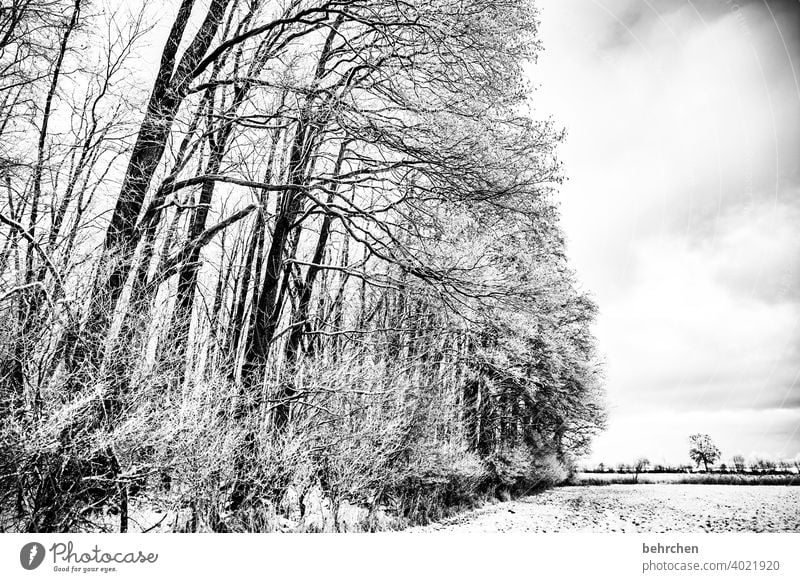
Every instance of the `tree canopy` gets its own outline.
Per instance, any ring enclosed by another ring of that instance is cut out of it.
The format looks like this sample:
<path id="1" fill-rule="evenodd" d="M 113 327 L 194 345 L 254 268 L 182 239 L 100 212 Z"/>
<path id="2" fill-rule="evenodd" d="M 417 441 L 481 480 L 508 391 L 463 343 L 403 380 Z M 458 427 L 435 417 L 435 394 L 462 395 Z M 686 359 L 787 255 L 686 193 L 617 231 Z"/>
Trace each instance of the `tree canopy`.
<path id="1" fill-rule="evenodd" d="M 689 456 L 698 466 L 703 463 L 705 470 L 709 471 L 709 465 L 713 465 L 721 456 L 721 452 L 713 442 L 708 434 L 697 433 L 690 436 L 689 441 L 690 445 Z"/>

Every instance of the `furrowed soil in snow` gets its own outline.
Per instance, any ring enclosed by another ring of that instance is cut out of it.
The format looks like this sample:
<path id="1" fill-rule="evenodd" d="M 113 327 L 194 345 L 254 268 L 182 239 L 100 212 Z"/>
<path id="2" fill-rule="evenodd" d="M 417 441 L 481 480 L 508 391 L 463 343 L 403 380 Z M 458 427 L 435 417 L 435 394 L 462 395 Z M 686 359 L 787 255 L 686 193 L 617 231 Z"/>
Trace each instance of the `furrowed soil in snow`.
<path id="1" fill-rule="evenodd" d="M 772 486 L 742 486 L 679 484 L 641 484 L 637 485 L 571 486 L 557 488 L 512 502 L 502 503 L 458 515 L 443 522 L 408 530 L 414 532 L 555 532 L 570 531 L 605 532 L 721 532 L 737 531 L 760 532 L 800 532 L 800 487 Z"/>

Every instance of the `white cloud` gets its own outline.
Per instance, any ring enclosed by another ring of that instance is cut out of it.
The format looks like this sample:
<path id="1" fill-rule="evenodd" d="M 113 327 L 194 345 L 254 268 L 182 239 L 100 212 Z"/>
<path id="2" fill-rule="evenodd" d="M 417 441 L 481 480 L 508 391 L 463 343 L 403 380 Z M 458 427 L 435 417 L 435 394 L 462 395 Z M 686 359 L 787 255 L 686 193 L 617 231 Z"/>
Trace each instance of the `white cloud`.
<path id="1" fill-rule="evenodd" d="M 757 274 L 762 266 L 759 255 L 745 256 L 765 238 L 771 241 L 771 231 L 755 229 L 745 234 L 735 230 L 725 232 L 720 238 L 725 244 L 692 246 L 688 240 L 665 236 L 640 241 L 634 253 L 633 268 L 636 276 L 623 295 L 604 304 L 598 328 L 598 337 L 607 356 L 610 397 L 614 401 L 626 401 L 626 407 L 660 405 L 674 409 L 713 408 L 721 403 L 743 407 L 773 406 L 782 401 L 800 365 L 798 339 L 800 312 L 793 296 L 784 301 L 767 301 L 757 294 L 759 280 L 756 276 L 740 285 L 731 285 L 729 272 Z M 800 404 L 797 394 L 792 404 Z"/>
<path id="2" fill-rule="evenodd" d="M 539 112 L 550 114 L 569 131 L 562 153 L 569 179 L 561 193 L 563 220 L 571 257 L 582 281 L 594 294 L 601 311 L 597 329 L 601 350 L 606 356 L 609 400 L 612 407 L 609 433 L 598 442 L 598 449 L 631 457 L 649 452 L 635 449 L 634 444 L 669 442 L 692 414 L 716 416 L 729 409 L 717 422 L 720 440 L 748 434 L 754 448 L 777 451 L 781 440 L 788 445 L 779 451 L 790 457 L 800 452 L 798 408 L 800 397 L 796 382 L 800 366 L 800 181 L 797 164 L 800 157 L 800 98 L 792 56 L 799 53 L 798 31 L 783 23 L 781 40 L 771 16 L 761 3 L 734 10 L 716 3 L 636 2 L 632 0 L 542 0 L 542 34 L 546 51 L 530 74 L 540 87 L 534 100 Z M 766 422 L 770 414 L 781 420 L 775 426 Z M 780 408 L 794 411 L 794 416 L 780 416 Z M 648 418 L 652 424 L 637 424 L 637 418 Z"/>

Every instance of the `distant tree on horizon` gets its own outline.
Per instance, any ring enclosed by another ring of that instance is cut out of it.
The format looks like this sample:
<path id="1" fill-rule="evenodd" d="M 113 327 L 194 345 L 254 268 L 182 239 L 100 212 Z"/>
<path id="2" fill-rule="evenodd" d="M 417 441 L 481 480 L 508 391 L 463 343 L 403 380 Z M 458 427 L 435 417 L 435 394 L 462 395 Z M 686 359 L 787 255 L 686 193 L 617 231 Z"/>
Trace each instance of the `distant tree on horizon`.
<path id="1" fill-rule="evenodd" d="M 692 460 L 698 467 L 702 461 L 706 471 L 709 471 L 709 465 L 713 465 L 721 456 L 721 451 L 713 442 L 708 434 L 697 433 L 690 436 L 689 439 L 690 446 L 689 455 Z"/>
<path id="2" fill-rule="evenodd" d="M 734 465 L 736 471 L 740 473 L 745 471 L 745 460 L 744 455 L 738 454 L 733 456 L 732 461 Z"/>
<path id="3" fill-rule="evenodd" d="M 761 458 L 762 459 L 757 459 L 753 466 L 755 468 L 761 472 L 774 472 L 777 467 L 777 463 L 771 459 L 767 459 Z"/>
<path id="4" fill-rule="evenodd" d="M 638 483 L 638 474 L 646 470 L 650 464 L 650 460 L 645 457 L 641 457 L 637 459 L 634 465 L 635 476 L 634 481 Z"/>

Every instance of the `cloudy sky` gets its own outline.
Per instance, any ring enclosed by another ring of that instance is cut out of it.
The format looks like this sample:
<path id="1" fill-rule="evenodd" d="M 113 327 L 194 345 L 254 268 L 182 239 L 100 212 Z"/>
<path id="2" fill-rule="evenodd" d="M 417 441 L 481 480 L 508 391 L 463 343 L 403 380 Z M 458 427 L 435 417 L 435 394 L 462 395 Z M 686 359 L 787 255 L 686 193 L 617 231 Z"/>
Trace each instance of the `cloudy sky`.
<path id="1" fill-rule="evenodd" d="M 800 453 L 800 110 L 800 6 L 797 1 L 669 0 L 539 0 L 545 50 L 530 75 L 537 87 L 535 105 L 539 114 L 550 115 L 569 132 L 561 153 L 569 179 L 559 195 L 570 255 L 583 286 L 592 293 L 601 311 L 596 331 L 606 366 L 610 429 L 597 439 L 590 462 L 628 462 L 643 454 L 656 462 L 687 462 L 688 434 L 707 431 L 728 459 L 737 452 L 747 456 L 794 457 Z"/>

